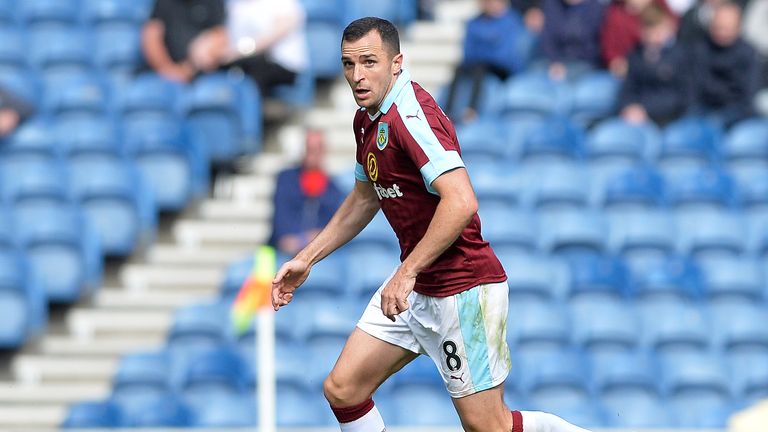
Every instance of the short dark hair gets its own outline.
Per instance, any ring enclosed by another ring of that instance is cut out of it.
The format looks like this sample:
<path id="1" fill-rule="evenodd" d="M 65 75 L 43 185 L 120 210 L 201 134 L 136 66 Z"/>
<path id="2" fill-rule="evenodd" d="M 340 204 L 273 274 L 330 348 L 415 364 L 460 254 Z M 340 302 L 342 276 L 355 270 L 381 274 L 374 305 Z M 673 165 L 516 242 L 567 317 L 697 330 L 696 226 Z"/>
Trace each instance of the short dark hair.
<path id="1" fill-rule="evenodd" d="M 397 28 L 388 20 L 376 17 L 364 17 L 351 22 L 344 30 L 342 37 L 342 41 L 353 42 L 362 38 L 372 30 L 377 31 L 382 39 L 383 45 L 391 50 L 393 55 L 400 54 L 400 42 Z"/>

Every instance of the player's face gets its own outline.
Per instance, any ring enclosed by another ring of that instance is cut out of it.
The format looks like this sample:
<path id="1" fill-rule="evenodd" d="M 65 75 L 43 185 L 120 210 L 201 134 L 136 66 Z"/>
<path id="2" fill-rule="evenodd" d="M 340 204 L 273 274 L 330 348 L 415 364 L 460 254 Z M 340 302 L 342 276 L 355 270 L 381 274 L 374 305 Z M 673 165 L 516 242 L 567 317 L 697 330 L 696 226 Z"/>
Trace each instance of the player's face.
<path id="1" fill-rule="evenodd" d="M 346 41 L 342 42 L 342 62 L 344 75 L 351 88 L 353 95 L 358 106 L 366 108 L 371 114 L 375 114 L 386 96 L 393 86 L 402 66 L 402 54 L 393 55 L 384 46 L 378 31 L 372 30 L 360 39 L 352 42 Z"/>

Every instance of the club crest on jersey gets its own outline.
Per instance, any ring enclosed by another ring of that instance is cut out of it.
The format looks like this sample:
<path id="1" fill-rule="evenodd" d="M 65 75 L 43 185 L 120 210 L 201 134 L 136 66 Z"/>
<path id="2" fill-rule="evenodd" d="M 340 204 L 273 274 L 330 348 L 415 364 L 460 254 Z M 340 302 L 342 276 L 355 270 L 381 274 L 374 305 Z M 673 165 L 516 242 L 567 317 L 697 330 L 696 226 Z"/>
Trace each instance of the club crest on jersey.
<path id="1" fill-rule="evenodd" d="M 378 126 L 378 130 L 376 143 L 379 150 L 383 150 L 387 146 L 388 142 L 388 124 L 383 122 L 379 122 Z"/>
<path id="2" fill-rule="evenodd" d="M 377 161 L 375 156 L 371 151 L 367 155 L 366 162 L 368 174 L 371 181 L 374 182 L 378 179 L 378 166 Z"/>

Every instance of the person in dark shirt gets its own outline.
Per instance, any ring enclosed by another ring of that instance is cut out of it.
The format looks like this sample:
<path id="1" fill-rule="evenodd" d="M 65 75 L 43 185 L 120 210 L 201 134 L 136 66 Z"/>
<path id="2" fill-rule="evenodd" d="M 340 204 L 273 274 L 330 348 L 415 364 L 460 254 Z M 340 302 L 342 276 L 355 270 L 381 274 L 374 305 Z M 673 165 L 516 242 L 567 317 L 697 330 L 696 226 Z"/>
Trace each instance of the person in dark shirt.
<path id="1" fill-rule="evenodd" d="M 542 52 L 549 63 L 549 71 L 551 76 L 556 79 L 562 79 L 576 70 L 592 67 L 597 67 L 601 64 L 600 51 L 600 34 L 605 6 L 597 0 L 543 0 L 542 5 L 544 16 L 544 25 L 540 38 L 540 44 Z"/>
<path id="2" fill-rule="evenodd" d="M 693 45 L 692 52 L 693 76 L 695 80 L 694 102 L 697 113 L 704 114 L 728 126 L 753 114 L 752 100 L 759 87 L 760 67 L 756 51 L 741 36 L 741 9 L 736 3 L 725 3 L 716 8 L 710 24 L 708 37 Z"/>
<path id="3" fill-rule="evenodd" d="M 188 83 L 197 73 L 215 70 L 218 66 L 226 45 L 225 14 L 225 5 L 223 0 L 156 0 L 149 20 L 142 30 L 142 51 L 149 67 L 167 79 Z"/>
<path id="4" fill-rule="evenodd" d="M 525 60 L 524 55 L 518 47 L 517 39 L 526 31 L 519 15 L 509 7 L 509 0 L 480 0 L 481 13 L 467 23 L 463 48 L 463 60 L 457 68 L 449 90 L 446 105 L 446 112 L 453 117 L 455 98 L 459 82 L 466 77 L 472 80 L 472 87 L 469 104 L 456 120 L 471 121 L 476 117 L 483 80 L 488 73 L 504 80 L 521 69 Z"/>
<path id="5" fill-rule="evenodd" d="M 343 199 L 343 194 L 323 169 L 325 150 L 325 138 L 320 130 L 309 130 L 306 135 L 305 154 L 300 166 L 284 170 L 278 174 L 274 197 L 273 230 L 269 243 L 283 253 L 293 255 L 309 243 L 323 226 L 327 224 Z"/>
<path id="6" fill-rule="evenodd" d="M 619 109 L 622 117 L 629 122 L 642 123 L 651 120 L 662 125 L 674 120 L 685 112 L 690 102 L 691 89 L 690 82 L 690 73 L 685 72 L 688 66 L 685 50 L 675 41 L 676 21 L 665 9 L 656 6 L 650 6 L 641 15 L 641 44 L 628 58 L 628 72 L 619 95 Z"/>

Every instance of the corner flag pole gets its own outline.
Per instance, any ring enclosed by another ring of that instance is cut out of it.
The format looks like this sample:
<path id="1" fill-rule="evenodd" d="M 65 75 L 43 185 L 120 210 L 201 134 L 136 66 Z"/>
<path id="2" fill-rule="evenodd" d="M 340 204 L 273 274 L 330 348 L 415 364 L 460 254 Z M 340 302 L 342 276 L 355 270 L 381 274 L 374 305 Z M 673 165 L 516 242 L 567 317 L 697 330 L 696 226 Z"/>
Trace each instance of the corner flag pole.
<path id="1" fill-rule="evenodd" d="M 232 317 L 236 332 L 241 335 L 246 332 L 253 321 L 254 314 L 256 315 L 254 332 L 256 352 L 254 360 L 257 367 L 257 399 L 259 418 L 258 423 L 260 432 L 276 432 L 275 340 L 274 329 L 274 313 L 270 306 L 271 282 L 276 271 L 276 251 L 270 246 L 261 246 L 254 255 L 254 261 L 251 273 L 242 286 L 232 307 Z"/>

